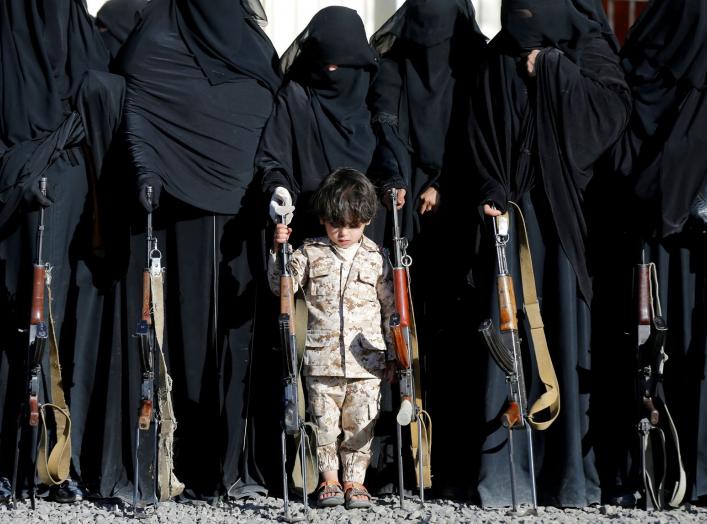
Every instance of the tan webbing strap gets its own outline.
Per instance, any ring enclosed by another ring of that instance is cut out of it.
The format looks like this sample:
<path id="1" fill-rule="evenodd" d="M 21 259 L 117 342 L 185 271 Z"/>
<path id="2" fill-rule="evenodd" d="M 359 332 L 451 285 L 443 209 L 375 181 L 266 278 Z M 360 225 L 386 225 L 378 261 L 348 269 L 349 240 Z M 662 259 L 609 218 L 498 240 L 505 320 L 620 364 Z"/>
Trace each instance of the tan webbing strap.
<path id="1" fill-rule="evenodd" d="M 163 350 L 165 317 L 164 310 L 164 271 L 157 273 L 150 273 L 151 303 L 159 370 L 158 377 L 157 398 L 159 419 L 154 430 L 159 432 L 158 438 L 157 461 L 157 485 L 158 497 L 161 502 L 167 501 L 183 492 L 185 485 L 179 481 L 174 472 L 173 449 L 175 432 L 177 427 L 177 423 L 172 403 L 172 379 L 169 374 Z"/>
<path id="2" fill-rule="evenodd" d="M 309 434 L 306 456 L 307 464 L 307 494 L 311 494 L 316 491 L 319 481 L 319 469 L 316 451 L 318 442 L 316 425 L 306 421 L 305 426 Z M 302 292 L 298 291 L 295 298 L 295 332 L 299 334 L 307 333 L 308 312 Z M 300 452 L 295 453 L 295 459 L 291 475 L 294 487 L 302 490 L 303 483 Z M 306 420 L 306 403 L 302 375 L 298 372 L 297 377 L 298 381 L 299 415 L 302 420 Z M 300 370 L 304 355 L 306 337 L 301 335 L 296 337 L 296 344 L 298 368 Z M 299 450 L 299 435 L 295 439 L 295 448 Z"/>
<path id="3" fill-rule="evenodd" d="M 544 331 L 544 327 L 537 295 L 536 286 L 532 263 L 532 258 L 524 218 L 520 208 L 515 202 L 509 202 L 514 206 L 518 220 L 520 255 L 524 308 L 531 330 L 531 336 L 540 379 L 545 390 L 533 404 L 529 411 L 529 421 L 532 427 L 537 430 L 545 430 L 552 424 L 559 414 L 560 410 L 560 394 L 559 385 L 549 351 Z M 547 411 L 547 419 L 542 421 L 535 419 L 538 415 Z"/>
<path id="4" fill-rule="evenodd" d="M 431 460 L 432 428 L 432 421 L 427 412 L 423 410 L 421 374 L 418 341 L 413 303 L 409 284 L 408 289 L 408 297 L 410 313 L 410 335 L 416 406 L 422 422 L 422 442 L 420 443 L 418 437 L 418 418 L 414 417 L 410 424 L 412 456 L 414 461 L 417 486 L 420 487 L 419 466 L 420 457 L 423 461 L 423 481 L 425 489 L 432 487 Z M 408 282 L 410 282 L 410 276 L 408 270 Z M 423 422 L 426 417 L 427 423 Z"/>
<path id="5" fill-rule="evenodd" d="M 70 475 L 71 457 L 71 420 L 63 389 L 57 339 L 56 341 L 55 325 L 52 313 L 52 297 L 50 283 L 51 277 L 48 271 L 46 285 L 48 297 L 49 325 L 49 344 L 50 348 L 49 363 L 49 372 L 52 403 L 45 403 L 40 406 L 42 426 L 37 466 L 37 472 L 41 483 L 48 485 L 59 485 L 68 479 Z M 49 452 L 51 438 L 47 424 L 47 417 L 45 412 L 48 408 L 53 410 L 53 416 L 56 432 L 56 442 Z"/>

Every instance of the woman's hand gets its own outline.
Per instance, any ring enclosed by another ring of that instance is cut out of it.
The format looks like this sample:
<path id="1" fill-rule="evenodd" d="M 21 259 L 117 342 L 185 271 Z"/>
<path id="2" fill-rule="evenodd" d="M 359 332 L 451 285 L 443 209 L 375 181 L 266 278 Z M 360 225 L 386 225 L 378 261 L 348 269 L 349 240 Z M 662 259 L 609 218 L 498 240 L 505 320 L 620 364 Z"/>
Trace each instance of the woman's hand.
<path id="1" fill-rule="evenodd" d="M 497 209 L 488 204 L 484 204 L 483 210 L 484 214 L 488 216 L 495 217 L 502 215 L 503 213 Z"/>
<path id="2" fill-rule="evenodd" d="M 534 49 L 536 50 L 531 51 L 527 57 L 526 66 L 529 77 L 533 78 L 536 76 L 535 65 L 536 59 L 540 51 L 539 49 Z"/>
<path id="3" fill-rule="evenodd" d="M 422 216 L 427 212 L 436 212 L 439 207 L 440 198 L 440 194 L 438 190 L 430 185 L 421 195 L 420 198 L 420 204 L 419 211 Z"/>

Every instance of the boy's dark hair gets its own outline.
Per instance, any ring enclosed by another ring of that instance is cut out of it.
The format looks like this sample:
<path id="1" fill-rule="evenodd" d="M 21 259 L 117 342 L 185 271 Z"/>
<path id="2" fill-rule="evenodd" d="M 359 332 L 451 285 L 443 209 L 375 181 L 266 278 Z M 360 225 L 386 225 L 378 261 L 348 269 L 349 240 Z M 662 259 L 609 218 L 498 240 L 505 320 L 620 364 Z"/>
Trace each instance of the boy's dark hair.
<path id="1" fill-rule="evenodd" d="M 322 221 L 327 222 L 336 227 L 342 227 L 346 226 L 355 227 L 372 220 L 377 210 L 377 195 L 375 187 L 365 175 L 353 168 L 342 168 L 336 170 L 324 179 L 313 197 L 313 208 Z"/>

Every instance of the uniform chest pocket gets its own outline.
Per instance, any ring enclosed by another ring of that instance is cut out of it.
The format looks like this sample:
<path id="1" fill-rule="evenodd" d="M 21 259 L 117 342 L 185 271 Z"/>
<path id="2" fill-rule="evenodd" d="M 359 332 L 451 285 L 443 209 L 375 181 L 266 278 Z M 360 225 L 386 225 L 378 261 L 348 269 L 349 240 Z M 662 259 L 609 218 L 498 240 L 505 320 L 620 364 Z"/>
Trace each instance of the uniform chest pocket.
<path id="1" fill-rule="evenodd" d="M 377 272 L 370 270 L 363 269 L 358 271 L 356 277 L 353 281 L 355 288 L 355 292 L 359 297 L 360 299 L 374 301 L 378 300 L 376 287 L 378 279 Z"/>
<path id="2" fill-rule="evenodd" d="M 338 293 L 338 282 L 339 274 L 334 264 L 330 263 L 318 263 L 311 266 L 309 272 L 309 291 L 311 295 L 316 296 L 329 295 Z"/>

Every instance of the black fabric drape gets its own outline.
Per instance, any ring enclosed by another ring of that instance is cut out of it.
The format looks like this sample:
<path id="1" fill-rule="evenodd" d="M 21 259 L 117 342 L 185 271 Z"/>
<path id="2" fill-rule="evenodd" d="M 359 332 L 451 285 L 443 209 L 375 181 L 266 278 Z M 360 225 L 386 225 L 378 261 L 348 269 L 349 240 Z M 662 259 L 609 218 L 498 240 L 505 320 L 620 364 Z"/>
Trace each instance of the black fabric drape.
<path id="1" fill-rule="evenodd" d="M 139 21 L 141 11 L 147 4 L 149 0 L 109 0 L 100 8 L 96 16 L 96 22 L 104 42 L 112 57 L 116 57 L 120 49 L 132 31 Z"/>
<path id="2" fill-rule="evenodd" d="M 118 69 L 127 77 L 126 114 L 126 139 L 138 176 L 159 180 L 167 192 L 184 202 L 199 208 L 217 213 L 233 214 L 238 210 L 252 176 L 253 153 L 260 138 L 263 117 L 271 112 L 273 84 L 261 82 L 266 74 L 232 71 L 219 84 L 211 85 L 183 38 L 177 16 L 178 4 L 167 0 L 157 0 L 150 3 L 143 13 L 145 19 L 126 44 L 119 58 Z M 240 14 L 225 11 L 221 16 L 236 19 L 245 15 L 241 5 L 237 4 Z M 243 33 L 255 33 L 254 38 L 265 38 L 248 23 L 244 23 Z M 264 60 L 263 71 L 269 66 L 274 50 L 270 44 L 270 57 Z M 242 55 L 252 47 L 247 38 Z M 259 43 L 253 51 L 259 53 L 262 48 Z M 271 66 L 271 76 L 277 76 Z"/>

